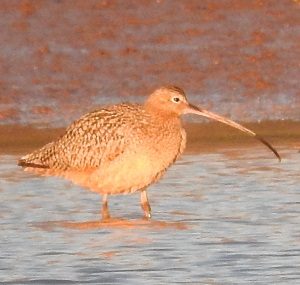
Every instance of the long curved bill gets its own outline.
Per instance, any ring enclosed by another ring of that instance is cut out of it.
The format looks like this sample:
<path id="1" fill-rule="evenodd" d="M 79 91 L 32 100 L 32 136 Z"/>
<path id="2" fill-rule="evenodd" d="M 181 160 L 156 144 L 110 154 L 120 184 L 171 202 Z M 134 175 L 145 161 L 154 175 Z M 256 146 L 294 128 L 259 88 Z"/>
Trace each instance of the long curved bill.
<path id="1" fill-rule="evenodd" d="M 256 138 L 257 139 L 269 148 L 275 155 L 278 159 L 281 162 L 281 158 L 279 154 L 276 150 L 276 149 L 271 146 L 267 141 L 249 129 L 229 119 L 216 114 L 207 110 L 199 108 L 196 106 L 189 104 L 189 105 L 185 112 L 187 115 L 187 113 L 194 114 L 209 118 L 220 122 L 230 126 L 250 135 Z"/>

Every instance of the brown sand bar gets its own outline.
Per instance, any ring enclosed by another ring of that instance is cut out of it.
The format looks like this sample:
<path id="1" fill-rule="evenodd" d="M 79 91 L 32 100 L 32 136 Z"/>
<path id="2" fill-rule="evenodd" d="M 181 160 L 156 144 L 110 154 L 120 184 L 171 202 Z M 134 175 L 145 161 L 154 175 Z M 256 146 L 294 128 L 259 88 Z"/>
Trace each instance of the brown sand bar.
<path id="1" fill-rule="evenodd" d="M 190 101 L 221 114 L 230 114 L 232 119 L 248 121 L 289 119 L 299 121 L 300 98 L 299 89 L 299 70 L 300 48 L 299 33 L 300 19 L 299 15 L 300 5 L 299 0 L 200 0 L 162 0 L 91 1 L 75 0 L 48 1 L 44 0 L 0 0 L 0 124 L 37 124 L 47 121 L 53 127 L 62 127 L 61 122 L 69 122 L 77 118 L 79 110 L 86 113 L 93 106 L 135 99 L 143 99 L 161 85 L 175 84 L 184 89 Z"/>
<path id="2" fill-rule="evenodd" d="M 191 123 L 185 123 L 188 137 L 187 152 L 192 153 L 206 151 L 212 151 L 217 148 L 237 146 L 245 146 L 255 144 L 259 145 L 260 143 L 244 134 L 229 127 L 216 123 Z M 40 128 L 33 126 L 9 125 L 0 126 L 0 154 L 22 154 L 40 147 L 45 144 L 57 138 L 64 133 L 65 128 Z M 267 121 L 259 123 L 244 123 L 245 126 L 251 129 L 268 140 L 275 148 L 284 145 L 288 145 L 294 148 L 300 148 L 300 122 L 288 121 Z"/>

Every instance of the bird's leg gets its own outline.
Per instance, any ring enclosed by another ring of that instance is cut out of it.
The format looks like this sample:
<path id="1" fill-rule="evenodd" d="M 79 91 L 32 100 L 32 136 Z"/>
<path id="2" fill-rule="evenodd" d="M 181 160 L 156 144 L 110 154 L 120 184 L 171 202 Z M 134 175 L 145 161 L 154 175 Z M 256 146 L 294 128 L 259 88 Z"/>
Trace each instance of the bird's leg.
<path id="1" fill-rule="evenodd" d="M 106 194 L 104 194 L 102 198 L 102 220 L 106 220 L 110 219 L 110 216 L 108 206 L 108 195 Z"/>
<path id="2" fill-rule="evenodd" d="M 144 212 L 145 218 L 150 219 L 151 217 L 151 209 L 148 199 L 146 190 L 142 190 L 141 193 L 141 206 Z"/>

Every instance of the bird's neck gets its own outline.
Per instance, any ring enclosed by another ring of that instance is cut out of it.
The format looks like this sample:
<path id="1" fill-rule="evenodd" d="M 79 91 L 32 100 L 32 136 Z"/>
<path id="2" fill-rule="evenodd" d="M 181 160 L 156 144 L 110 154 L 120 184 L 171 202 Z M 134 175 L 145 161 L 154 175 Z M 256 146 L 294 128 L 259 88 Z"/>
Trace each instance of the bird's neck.
<path id="1" fill-rule="evenodd" d="M 181 118 L 176 114 L 169 112 L 166 113 L 158 109 L 152 108 L 148 110 L 146 108 L 146 112 L 152 117 L 154 122 L 157 122 L 158 125 L 164 126 L 170 128 L 181 128 Z"/>

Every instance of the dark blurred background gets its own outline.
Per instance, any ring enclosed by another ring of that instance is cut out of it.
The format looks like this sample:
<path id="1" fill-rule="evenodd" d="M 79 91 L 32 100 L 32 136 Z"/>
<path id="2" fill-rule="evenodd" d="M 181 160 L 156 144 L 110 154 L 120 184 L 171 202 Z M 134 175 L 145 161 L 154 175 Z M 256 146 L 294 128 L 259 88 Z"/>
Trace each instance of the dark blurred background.
<path id="1" fill-rule="evenodd" d="M 300 120 L 300 91 L 299 87 L 300 69 L 300 1 L 294 0 L 201 0 L 178 1 L 170 0 L 117 1 L 31 0 L 1 0 L 0 8 L 0 123 L 56 127 L 64 126 L 72 120 L 100 105 L 123 101 L 141 102 L 153 89 L 166 84 L 174 84 L 184 88 L 191 101 L 239 121 L 254 122 L 265 120 Z"/>

